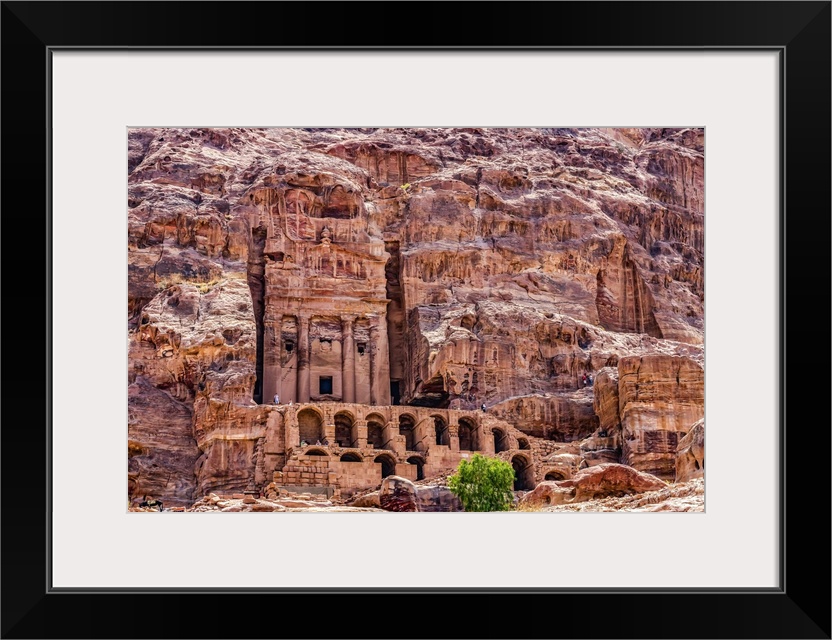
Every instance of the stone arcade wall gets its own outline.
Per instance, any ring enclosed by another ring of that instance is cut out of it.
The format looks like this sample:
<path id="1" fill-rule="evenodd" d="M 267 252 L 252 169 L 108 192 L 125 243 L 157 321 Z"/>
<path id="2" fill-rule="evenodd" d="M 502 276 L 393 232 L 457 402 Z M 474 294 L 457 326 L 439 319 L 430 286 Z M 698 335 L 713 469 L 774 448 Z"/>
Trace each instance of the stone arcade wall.
<path id="1" fill-rule="evenodd" d="M 327 402 L 275 406 L 270 417 L 264 451 L 262 476 L 271 479 L 280 486 L 289 487 L 329 486 L 346 493 L 378 485 L 385 476 L 393 474 L 414 480 L 445 474 L 455 469 L 460 461 L 478 452 L 486 455 L 523 450 L 523 455 L 531 457 L 529 437 L 502 420 L 482 412 L 403 406 L 378 406 L 350 403 Z M 370 438 L 369 429 L 379 429 L 380 437 Z"/>

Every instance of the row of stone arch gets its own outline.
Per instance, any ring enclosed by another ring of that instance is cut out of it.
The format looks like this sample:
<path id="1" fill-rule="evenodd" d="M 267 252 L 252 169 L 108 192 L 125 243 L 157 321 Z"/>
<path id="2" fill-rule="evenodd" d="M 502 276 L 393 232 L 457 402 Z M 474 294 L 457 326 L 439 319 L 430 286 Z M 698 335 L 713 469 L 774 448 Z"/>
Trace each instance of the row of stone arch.
<path id="1" fill-rule="evenodd" d="M 533 461 L 530 455 L 521 453 L 517 453 L 511 457 L 510 462 L 515 473 L 514 490 L 519 491 L 528 491 L 534 489 L 536 485 L 536 480 Z M 563 469 L 548 469 L 544 474 L 543 480 L 548 481 L 562 481 L 568 479 L 571 474 Z"/>
<path id="2" fill-rule="evenodd" d="M 407 413 L 401 413 L 398 419 L 398 434 L 405 437 L 406 451 L 426 452 L 431 440 L 437 445 L 450 446 L 450 437 L 449 426 L 444 418 L 438 415 L 429 416 L 433 421 L 433 429 L 420 439 L 416 433 L 416 417 Z M 297 413 L 299 441 L 312 444 L 323 440 L 323 418 L 317 410 L 307 407 Z M 357 446 L 356 421 L 348 411 L 343 410 L 336 413 L 334 417 L 335 429 L 335 442 L 330 444 L 345 448 Z M 479 451 L 487 449 L 479 440 L 480 434 L 476 422 L 470 417 L 462 417 L 458 419 L 457 429 L 460 451 Z M 375 449 L 390 449 L 390 442 L 384 440 L 384 428 L 387 420 L 379 413 L 371 413 L 366 416 L 367 428 L 367 444 Z M 492 434 L 495 454 L 511 449 L 511 442 L 508 435 L 502 428 L 492 428 Z M 525 438 L 517 438 L 518 449 L 530 449 L 529 441 Z"/>
<path id="3" fill-rule="evenodd" d="M 511 464 L 515 473 L 514 490 L 532 490 L 536 486 L 534 471 L 534 466 L 529 456 L 522 454 L 516 454 L 511 459 Z M 349 451 L 341 454 L 339 458 L 339 462 L 352 462 L 361 463 L 371 458 L 374 463 L 380 463 L 382 467 L 381 472 L 381 478 L 395 474 L 397 459 L 389 453 L 383 453 L 372 456 L 366 456 L 357 451 Z M 424 478 L 423 468 L 426 460 L 418 456 L 409 456 L 406 460 L 406 464 L 411 464 L 417 466 L 417 481 Z M 566 480 L 566 474 L 556 470 L 552 470 L 545 475 L 545 480 Z M 305 455 L 332 457 L 325 449 L 312 448 L 305 451 Z"/>
<path id="4" fill-rule="evenodd" d="M 536 485 L 534 467 L 530 454 L 518 454 L 511 457 L 510 462 L 515 474 L 513 487 L 515 491 L 531 491 Z M 338 459 L 342 462 L 364 463 L 372 458 L 372 462 L 381 464 L 381 478 L 395 474 L 397 462 L 396 458 L 390 453 L 385 452 L 380 454 L 366 455 L 356 450 L 342 452 Z M 424 478 L 424 471 L 425 459 L 420 456 L 409 456 L 406 460 L 407 464 L 415 465 L 417 469 L 416 479 L 420 480 Z M 304 451 L 305 455 L 311 456 L 332 457 L 329 451 L 322 448 L 313 447 Z M 558 470 L 550 470 L 545 475 L 544 479 L 558 481 L 567 479 L 567 474 Z"/>
<path id="5" fill-rule="evenodd" d="M 370 459 L 375 463 L 380 463 L 382 468 L 381 473 L 382 478 L 395 474 L 397 461 L 395 457 L 389 453 L 383 453 L 371 456 L 365 456 L 361 452 L 353 450 L 342 453 L 339 457 L 339 462 L 347 462 L 362 463 Z M 417 480 L 424 479 L 424 468 L 425 460 L 419 456 L 410 456 L 406 459 L 406 463 L 417 467 Z M 305 451 L 304 454 L 314 456 L 331 457 L 330 453 L 321 448 L 313 447 Z"/>

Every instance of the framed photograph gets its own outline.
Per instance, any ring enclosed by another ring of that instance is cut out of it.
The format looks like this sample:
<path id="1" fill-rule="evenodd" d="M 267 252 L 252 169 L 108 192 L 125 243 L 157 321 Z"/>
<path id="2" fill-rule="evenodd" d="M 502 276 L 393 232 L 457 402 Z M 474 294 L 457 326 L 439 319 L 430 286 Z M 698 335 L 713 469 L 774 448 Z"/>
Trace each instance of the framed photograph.
<path id="1" fill-rule="evenodd" d="M 829 430 L 825 419 L 797 416 L 828 376 L 803 355 L 828 304 L 830 185 L 830 2 L 437 4 L 276 3 L 3 3 L 6 427 L 3 431 L 3 637 L 229 637 L 295 633 L 257 612 L 303 612 L 308 637 L 352 635 L 349 612 L 366 605 L 377 625 L 366 637 L 433 633 L 401 628 L 405 601 L 421 612 L 464 595 L 455 637 L 830 637 L 829 518 Z M 485 613 L 508 596 L 511 606 L 557 609 L 559 622 L 516 622 Z M 45 318 L 43 353 L 33 353 L 30 330 L 32 318 Z M 485 493 L 474 482 L 478 464 L 491 469 Z M 116 601 L 123 625 L 96 613 Z M 787 396 L 786 380 L 800 379 L 803 401 Z"/>

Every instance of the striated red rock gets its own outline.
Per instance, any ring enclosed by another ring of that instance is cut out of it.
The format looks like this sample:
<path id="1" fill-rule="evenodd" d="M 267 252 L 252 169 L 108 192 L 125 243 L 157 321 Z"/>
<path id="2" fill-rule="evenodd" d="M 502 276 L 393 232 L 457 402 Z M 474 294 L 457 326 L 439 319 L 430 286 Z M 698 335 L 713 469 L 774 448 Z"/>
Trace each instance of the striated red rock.
<path id="1" fill-rule="evenodd" d="M 692 424 L 704 416 L 704 369 L 690 358 L 654 354 L 647 356 L 630 356 L 619 359 L 619 402 L 622 433 L 622 462 L 643 471 L 671 480 L 676 474 L 675 462 L 677 445 Z"/>
<path id="2" fill-rule="evenodd" d="M 419 512 L 460 512 L 464 510 L 458 498 L 445 486 L 437 485 L 415 485 L 416 503 Z M 350 504 L 355 507 L 372 507 L 381 508 L 379 490 L 355 498 Z"/>
<path id="3" fill-rule="evenodd" d="M 553 395 L 529 395 L 506 400 L 489 409 L 489 413 L 511 424 L 521 426 L 524 433 L 561 442 L 573 441 L 590 434 L 598 427 L 598 418 L 593 407 L 593 398 L 591 389 L 582 389 Z"/>
<path id="4" fill-rule="evenodd" d="M 166 389 L 153 386 L 146 378 L 138 377 L 128 388 L 128 493 L 132 503 L 139 504 L 147 494 L 161 500 L 165 505 L 188 505 L 196 485 L 194 466 L 200 454 L 192 434 L 193 415 L 191 407 L 179 400 Z"/>
<path id="5" fill-rule="evenodd" d="M 604 464 L 581 471 L 561 486 L 570 486 L 575 488 L 575 500 L 580 501 L 605 496 L 615 496 L 654 490 L 665 487 L 666 483 L 656 477 L 627 466 L 618 464 Z"/>
<path id="6" fill-rule="evenodd" d="M 457 496 L 452 493 L 448 487 L 439 485 L 428 485 L 424 486 L 416 486 L 416 494 L 418 509 L 421 512 L 460 512 L 464 510 L 461 502 Z"/>
<path id="7" fill-rule="evenodd" d="M 572 479 L 557 482 L 542 482 L 532 491 L 521 498 L 520 506 L 534 507 L 586 501 L 606 497 L 620 497 L 626 495 L 661 489 L 667 486 L 661 479 L 628 466 L 617 464 L 602 464 L 579 471 Z"/>
<path id="8" fill-rule="evenodd" d="M 659 356 L 701 368 L 704 288 L 704 132 L 700 129 L 319 129 L 171 128 L 128 131 L 128 188 L 129 496 L 134 501 L 147 493 L 179 506 L 211 491 L 226 493 L 257 487 L 312 484 L 332 492 L 378 486 L 382 473 L 438 475 L 454 468 L 466 449 L 515 457 L 515 449 L 528 451 L 526 484 L 546 476 L 544 461 L 554 443 L 583 442 L 581 454 L 587 465 L 609 460 L 620 447 L 622 462 L 672 477 L 677 439 L 701 415 L 701 380 L 684 365 L 620 363 Z M 326 411 L 333 402 L 385 407 L 393 403 L 476 411 L 483 402 L 501 425 L 451 424 L 435 438 L 424 425 L 353 420 Z M 350 450 L 349 459 L 299 460 L 300 433 L 325 437 Z M 607 368 L 619 372 L 617 412 L 613 377 L 599 372 L 594 389 L 582 387 L 581 376 Z M 284 405 L 301 401 L 314 404 L 320 418 L 297 416 Z M 678 368 L 681 381 L 674 390 L 669 382 Z M 283 406 L 267 406 L 278 393 Z"/>
<path id="9" fill-rule="evenodd" d="M 600 431 L 609 434 L 615 434 L 620 428 L 619 401 L 619 379 L 617 367 L 604 367 L 595 374 L 593 406 L 594 411 L 598 418 Z"/>
<path id="10" fill-rule="evenodd" d="M 531 491 L 525 494 L 519 499 L 518 508 L 521 510 L 541 508 L 540 507 L 560 504 L 573 501 L 574 495 L 572 488 L 560 486 L 560 482 L 552 481 L 545 481 L 540 483 Z"/>
<path id="11" fill-rule="evenodd" d="M 705 452 L 704 443 L 704 419 L 696 422 L 679 442 L 676 454 L 676 482 L 684 482 L 704 476 L 705 461 L 704 456 Z"/>
<path id="12" fill-rule="evenodd" d="M 701 478 L 647 492 L 616 497 L 602 497 L 582 502 L 565 503 L 558 505 L 536 507 L 536 509 L 555 512 L 568 511 L 595 512 L 616 512 L 620 511 L 637 512 L 704 512 L 704 482 Z"/>
<path id="13" fill-rule="evenodd" d="M 416 487 L 413 483 L 406 479 L 396 476 L 387 476 L 382 482 L 379 492 L 379 504 L 381 508 L 387 511 L 404 512 L 414 512 L 419 510 Z"/>
<path id="14" fill-rule="evenodd" d="M 381 508 L 380 505 L 379 492 L 375 491 L 358 497 L 352 501 L 351 506 L 358 507 L 370 507 Z"/>

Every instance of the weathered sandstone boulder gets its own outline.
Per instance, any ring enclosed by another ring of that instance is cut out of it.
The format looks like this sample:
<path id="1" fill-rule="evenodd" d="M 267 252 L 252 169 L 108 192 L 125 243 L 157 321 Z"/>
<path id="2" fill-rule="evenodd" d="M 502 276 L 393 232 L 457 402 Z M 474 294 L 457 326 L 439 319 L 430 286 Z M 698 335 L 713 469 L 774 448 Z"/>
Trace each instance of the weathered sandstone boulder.
<path id="1" fill-rule="evenodd" d="M 616 497 L 660 489 L 668 486 L 661 479 L 646 473 L 640 472 L 628 466 L 617 464 L 602 464 L 579 471 L 573 478 L 558 482 L 542 482 L 532 491 L 521 498 L 520 506 L 546 506 L 565 503 L 579 502 L 606 497 Z"/>
<path id="2" fill-rule="evenodd" d="M 387 476 L 382 482 L 379 492 L 379 503 L 381 508 L 387 511 L 404 512 L 415 512 L 419 510 L 416 487 L 413 482 L 398 476 Z"/>
<path id="3" fill-rule="evenodd" d="M 676 482 L 684 482 L 696 478 L 704 477 L 705 460 L 704 437 L 704 420 L 698 420 L 690 429 L 686 435 L 678 443 L 676 457 Z"/>
<path id="4" fill-rule="evenodd" d="M 521 510 L 525 508 L 539 508 L 544 506 L 555 505 L 573 501 L 574 495 L 574 490 L 570 487 L 561 487 L 560 482 L 552 481 L 545 481 L 538 484 L 535 489 L 525 494 L 519 499 L 518 506 Z"/>
<path id="5" fill-rule="evenodd" d="M 557 505 L 536 507 L 543 511 L 560 512 L 564 511 L 597 512 L 616 512 L 620 511 L 635 512 L 704 512 L 704 480 L 700 478 L 683 483 L 676 484 L 659 489 L 636 494 L 621 496 L 602 497 L 581 502 L 567 502 Z"/>
<path id="6" fill-rule="evenodd" d="M 381 508 L 378 490 L 370 493 L 359 496 L 350 503 L 350 506 L 359 507 L 368 507 Z"/>
<path id="7" fill-rule="evenodd" d="M 425 485 L 421 486 L 416 486 L 416 494 L 418 510 L 421 512 L 459 512 L 464 510 L 461 502 L 457 496 L 452 493 L 448 487 L 439 485 Z"/>

